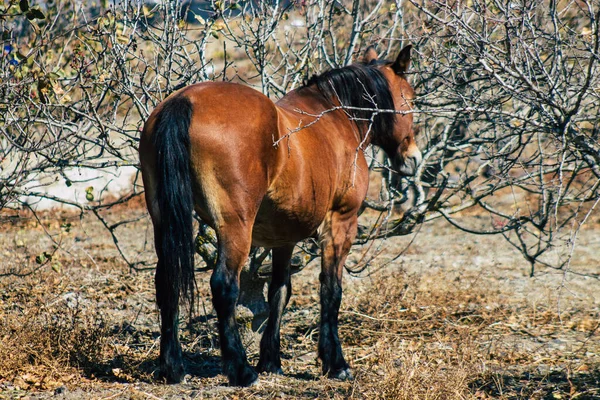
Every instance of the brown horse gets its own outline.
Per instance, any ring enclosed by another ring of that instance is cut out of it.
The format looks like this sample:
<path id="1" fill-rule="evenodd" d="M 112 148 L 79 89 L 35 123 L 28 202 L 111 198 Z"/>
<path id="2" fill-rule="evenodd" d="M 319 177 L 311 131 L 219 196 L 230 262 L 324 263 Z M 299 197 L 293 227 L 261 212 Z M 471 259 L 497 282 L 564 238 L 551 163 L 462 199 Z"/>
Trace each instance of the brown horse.
<path id="1" fill-rule="evenodd" d="M 412 128 L 412 114 L 392 111 L 409 111 L 414 93 L 404 76 L 410 59 L 410 46 L 406 46 L 394 62 L 379 61 L 373 49 L 367 50 L 364 61 L 314 77 L 304 86 L 287 94 L 275 104 L 260 92 L 238 84 L 210 82 L 195 84 L 173 93 L 156 108 L 144 126 L 139 149 L 147 205 L 153 222 L 158 260 L 155 281 L 157 301 L 161 315 L 160 374 L 169 382 L 180 382 L 184 376 L 182 353 L 178 335 L 178 310 L 180 298 L 193 301 L 195 285 L 194 277 L 193 210 L 218 233 L 218 260 L 210 281 L 214 307 L 217 313 L 223 368 L 231 385 L 248 386 L 257 380 L 257 373 L 249 364 L 236 326 L 235 309 L 239 291 L 239 277 L 252 245 L 272 248 L 273 270 L 268 296 L 270 314 L 260 345 L 258 371 L 281 373 L 280 348 L 280 321 L 291 294 L 290 260 L 294 246 L 299 240 L 319 234 L 322 253 L 322 271 L 320 275 L 321 317 L 318 349 L 324 374 L 340 379 L 351 379 L 349 367 L 343 356 L 338 335 L 338 315 L 342 294 L 342 273 L 345 260 L 357 231 L 357 215 L 368 190 L 368 166 L 362 151 L 370 143 L 382 147 L 402 175 L 413 175 L 421 159 Z"/>

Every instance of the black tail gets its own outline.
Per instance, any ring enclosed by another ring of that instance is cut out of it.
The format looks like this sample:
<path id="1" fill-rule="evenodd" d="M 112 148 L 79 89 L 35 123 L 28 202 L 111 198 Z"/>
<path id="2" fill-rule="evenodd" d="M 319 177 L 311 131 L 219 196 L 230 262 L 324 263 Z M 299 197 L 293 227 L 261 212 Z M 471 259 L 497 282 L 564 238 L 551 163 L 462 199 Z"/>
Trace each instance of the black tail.
<path id="1" fill-rule="evenodd" d="M 160 231 L 156 246 L 159 259 L 156 286 L 158 304 L 160 308 L 172 306 L 176 307 L 181 298 L 187 300 L 192 308 L 194 303 L 195 278 L 194 273 L 193 200 L 190 161 L 190 150 L 189 126 L 192 114 L 192 104 L 185 96 L 177 95 L 166 102 L 158 115 L 154 131 L 154 143 L 157 154 L 156 162 L 157 182 L 156 197 L 160 214 Z"/>

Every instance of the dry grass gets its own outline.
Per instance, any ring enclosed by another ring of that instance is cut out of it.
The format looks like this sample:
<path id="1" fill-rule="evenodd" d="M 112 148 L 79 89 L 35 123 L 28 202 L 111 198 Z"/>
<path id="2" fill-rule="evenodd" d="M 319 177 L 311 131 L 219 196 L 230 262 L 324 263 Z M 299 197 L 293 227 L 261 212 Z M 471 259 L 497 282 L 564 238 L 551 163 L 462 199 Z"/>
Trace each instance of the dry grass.
<path id="1" fill-rule="evenodd" d="M 512 265 L 499 266 L 500 261 L 485 261 L 494 259 L 499 241 L 490 240 L 474 246 L 458 238 L 451 244 L 444 237 L 453 233 L 438 224 L 422 234 L 402 260 L 369 277 L 347 278 L 339 326 L 345 352 L 357 378 L 352 382 L 337 382 L 320 377 L 316 351 L 318 335 L 318 269 L 315 264 L 293 277 L 294 295 L 284 319 L 282 346 L 285 376 L 261 376 L 260 385 L 245 389 L 229 388 L 220 372 L 214 313 L 210 304 L 207 273 L 199 274 L 199 313 L 181 333 L 189 376 L 186 384 L 164 385 L 155 378 L 158 349 L 158 319 L 153 300 L 152 271 L 129 271 L 117 257 L 101 227 L 91 220 L 72 220 L 71 232 L 64 232 L 65 215 L 48 214 L 41 222 L 46 230 L 62 241 L 51 262 L 36 270 L 35 256 L 52 247 L 41 227 L 26 216 L 4 220 L 0 232 L 2 271 L 36 271 L 24 277 L 9 275 L 0 277 L 0 398 L 12 398 L 35 394 L 36 398 L 53 397 L 56 387 L 67 387 L 66 398 L 375 398 L 396 399 L 535 398 L 567 398 L 590 399 L 600 396 L 599 317 L 596 297 L 580 293 L 572 301 L 565 295 L 559 308 L 556 290 L 546 293 L 544 288 L 557 286 L 550 275 L 532 283 L 513 271 L 518 271 L 519 257 L 500 251 Z M 147 221 L 142 220 L 125 235 L 143 251 Z M 568 283 L 570 291 L 597 288 L 597 280 Z M 245 335 L 252 363 L 257 361 L 257 344 L 255 336 Z M 404 243 L 390 242 L 388 252 L 403 248 Z M 467 265 L 463 260 L 484 257 L 478 265 Z M 113 219 L 133 210 L 114 210 Z M 531 290 L 516 285 L 523 280 Z"/>

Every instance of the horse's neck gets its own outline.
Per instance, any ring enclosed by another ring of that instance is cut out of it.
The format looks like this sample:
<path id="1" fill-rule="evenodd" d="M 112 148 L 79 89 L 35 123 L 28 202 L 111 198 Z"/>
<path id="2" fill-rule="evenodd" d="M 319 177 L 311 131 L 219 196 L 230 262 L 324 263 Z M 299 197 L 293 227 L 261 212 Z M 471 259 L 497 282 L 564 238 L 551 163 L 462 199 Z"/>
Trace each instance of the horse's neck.
<path id="1" fill-rule="evenodd" d="M 309 87 L 290 92 L 276 103 L 277 107 L 293 117 L 299 124 L 286 127 L 291 131 L 300 131 L 303 127 L 314 126 L 318 129 L 317 125 L 321 119 L 330 121 L 334 121 L 340 134 L 346 135 L 350 134 L 357 142 L 352 144 L 355 147 L 359 146 L 364 149 L 370 144 L 373 134 L 366 129 L 362 129 L 357 122 L 353 121 L 348 112 L 342 108 L 337 102 L 330 102 L 325 99 L 316 88 Z M 369 132 L 366 136 L 363 132 Z"/>

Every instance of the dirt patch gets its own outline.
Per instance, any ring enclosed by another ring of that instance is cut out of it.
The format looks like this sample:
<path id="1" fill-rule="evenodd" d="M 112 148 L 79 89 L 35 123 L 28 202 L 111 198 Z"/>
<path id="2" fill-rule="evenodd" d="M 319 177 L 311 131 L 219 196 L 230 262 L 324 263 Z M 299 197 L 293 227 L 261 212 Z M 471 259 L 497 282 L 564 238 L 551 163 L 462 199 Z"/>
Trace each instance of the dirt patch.
<path id="1" fill-rule="evenodd" d="M 214 312 L 209 298 L 209 272 L 198 273 L 198 311 L 192 319 L 183 321 L 182 339 L 188 376 L 185 384 L 165 385 L 156 379 L 159 334 L 158 315 L 154 303 L 153 270 L 129 270 L 113 247 L 111 238 L 96 219 L 47 212 L 39 220 L 24 214 L 3 217 L 0 227 L 0 297 L 0 398 L 117 398 L 140 399 L 171 398 L 441 398 L 567 398 L 590 399 L 600 397 L 600 351 L 599 336 L 600 282 L 588 274 L 599 271 L 595 255 L 600 243 L 592 230 L 583 230 L 572 268 L 576 274 L 542 268 L 530 279 L 528 264 L 500 238 L 465 236 L 440 221 L 423 226 L 408 251 L 391 263 L 412 237 L 394 238 L 370 247 L 381 253 L 361 277 L 346 276 L 339 330 L 347 358 L 356 374 L 354 382 L 339 382 L 322 378 L 316 354 L 318 335 L 318 261 L 293 277 L 293 295 L 282 326 L 283 376 L 262 375 L 258 385 L 247 389 L 229 388 L 221 373 Z M 142 208 L 122 206 L 106 212 L 107 219 L 141 217 L 136 222 L 122 226 L 125 249 L 140 258 L 153 259 L 150 228 Z M 258 359 L 256 336 L 245 335 L 251 364 Z M 349 261 L 359 260 L 363 249 L 355 247 Z M 241 329 L 249 331 L 250 321 L 241 317 Z M 46 251 L 51 260 L 38 260 Z"/>

